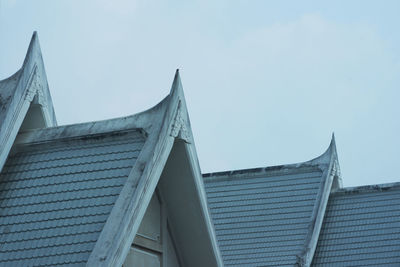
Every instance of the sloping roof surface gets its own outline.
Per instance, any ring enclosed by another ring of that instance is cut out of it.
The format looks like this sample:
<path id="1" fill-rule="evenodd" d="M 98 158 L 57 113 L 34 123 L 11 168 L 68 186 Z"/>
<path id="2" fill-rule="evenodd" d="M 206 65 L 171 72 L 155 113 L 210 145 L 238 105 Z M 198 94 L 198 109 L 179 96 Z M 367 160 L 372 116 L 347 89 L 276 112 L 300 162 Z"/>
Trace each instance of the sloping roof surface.
<path id="1" fill-rule="evenodd" d="M 6 112 L 9 106 L 18 83 L 21 74 L 21 70 L 20 70 L 10 77 L 6 79 L 0 81 L 0 121 L 2 122 L 4 121 L 6 116 Z M 2 126 L 1 123 L 0 126 Z"/>
<path id="2" fill-rule="evenodd" d="M 400 184 L 383 185 L 359 187 L 343 189 L 331 194 L 325 216 L 313 262 L 313 266 L 400 266 Z"/>
<path id="3" fill-rule="evenodd" d="M 139 130 L 129 131 L 63 139 L 35 144 L 24 144 L 19 146 L 16 153 L 9 157 L 0 177 L 0 266 L 85 265 L 88 258 L 118 196 L 134 164 L 145 141 L 144 137 Z"/>
<path id="4" fill-rule="evenodd" d="M 309 232 L 313 212 L 318 194 L 321 190 L 323 178 L 323 170 L 316 165 L 309 164 L 287 165 L 258 169 L 211 174 L 204 174 L 204 180 L 210 209 L 225 266 L 294 266 L 305 245 L 306 239 Z"/>

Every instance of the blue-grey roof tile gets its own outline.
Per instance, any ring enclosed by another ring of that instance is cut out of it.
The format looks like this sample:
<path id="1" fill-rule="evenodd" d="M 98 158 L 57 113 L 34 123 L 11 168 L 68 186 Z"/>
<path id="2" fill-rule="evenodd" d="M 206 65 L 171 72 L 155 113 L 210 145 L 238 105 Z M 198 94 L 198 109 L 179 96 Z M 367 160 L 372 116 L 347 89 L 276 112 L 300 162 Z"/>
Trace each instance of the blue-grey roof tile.
<path id="1" fill-rule="evenodd" d="M 88 258 L 119 194 L 136 160 L 145 141 L 144 137 L 137 129 L 132 131 L 51 141 L 45 143 L 20 145 L 14 154 L 9 157 L 0 175 L 0 266 L 53 266 L 57 265 L 80 266 L 85 265 Z"/>
<path id="2" fill-rule="evenodd" d="M 324 220 L 313 261 L 313 266 L 400 266 L 400 184 L 392 184 L 390 185 L 383 185 L 351 188 L 339 190 L 331 194 L 325 215 Z"/>
<path id="3" fill-rule="evenodd" d="M 304 165 L 296 165 L 280 166 L 257 170 L 248 170 L 204 175 L 205 186 L 210 210 L 223 260 L 226 266 L 295 266 L 298 256 L 303 250 L 310 227 L 313 210 L 316 205 L 317 196 L 321 189 L 323 180 L 323 171 L 319 166 Z"/>

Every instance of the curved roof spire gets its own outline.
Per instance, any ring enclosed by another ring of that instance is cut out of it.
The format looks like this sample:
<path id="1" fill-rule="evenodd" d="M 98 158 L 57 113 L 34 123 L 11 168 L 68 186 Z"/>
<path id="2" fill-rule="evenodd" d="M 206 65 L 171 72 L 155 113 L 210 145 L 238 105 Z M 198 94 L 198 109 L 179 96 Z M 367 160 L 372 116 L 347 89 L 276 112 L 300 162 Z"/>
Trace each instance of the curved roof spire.
<path id="1" fill-rule="evenodd" d="M 334 132 L 332 132 L 332 135 L 330 144 L 328 149 L 331 153 L 331 154 L 333 153 L 337 155 L 336 145 L 335 136 Z"/>
<path id="2" fill-rule="evenodd" d="M 331 161 L 337 160 L 337 154 L 335 136 L 333 132 L 332 135 L 330 143 L 328 147 L 323 154 L 311 160 L 301 163 L 302 164 L 330 164 Z"/>
<path id="3" fill-rule="evenodd" d="M 176 69 L 173 82 L 171 88 L 170 92 L 170 96 L 175 95 L 182 93 L 183 93 L 183 89 L 181 80 L 180 75 L 179 69 Z"/>
<path id="4" fill-rule="evenodd" d="M 39 45 L 39 43 L 37 31 L 34 31 L 29 45 L 28 48 L 26 56 L 24 60 L 23 67 L 33 58 L 35 54 L 40 54 L 41 57 L 40 43 Z"/>
<path id="5" fill-rule="evenodd" d="M 317 198 L 317 202 L 313 209 L 312 222 L 309 227 L 309 231 L 306 240 L 302 253 L 297 256 L 297 266 L 310 266 L 315 252 L 323 220 L 331 191 L 342 186 L 341 179 L 340 169 L 337 154 L 335 136 L 333 132 L 331 141 L 329 146 L 325 153 L 310 162 L 312 162 L 321 165 L 325 164 L 326 168 L 324 171 L 324 180 Z"/>
<path id="6" fill-rule="evenodd" d="M 49 90 L 43 61 L 38 38 L 37 32 L 34 32 L 31 39 L 25 59 L 21 68 L 15 74 L 8 78 L 0 81 L 0 170 L 1 170 L 13 144 L 15 139 L 23 124 L 25 124 L 27 129 L 32 128 L 48 127 L 57 125 L 55 114 Z"/>

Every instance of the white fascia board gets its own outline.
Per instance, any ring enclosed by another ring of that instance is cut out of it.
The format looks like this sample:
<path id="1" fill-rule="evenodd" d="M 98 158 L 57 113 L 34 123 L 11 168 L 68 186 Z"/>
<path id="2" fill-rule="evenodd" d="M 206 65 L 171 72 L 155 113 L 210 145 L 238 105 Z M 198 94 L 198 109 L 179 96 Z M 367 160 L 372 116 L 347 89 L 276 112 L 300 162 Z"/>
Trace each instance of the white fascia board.
<path id="1" fill-rule="evenodd" d="M 190 143 L 185 145 L 189 159 L 193 175 L 196 188 L 200 199 L 201 211 L 204 217 L 204 222 L 208 231 L 209 236 L 211 241 L 212 249 L 214 253 L 217 264 L 221 267 L 224 266 L 222 258 L 217 241 L 215 229 L 211 219 L 210 212 L 208 207 L 206 194 L 203 180 L 200 168 L 194 143 Z"/>
<path id="2" fill-rule="evenodd" d="M 183 140 L 185 142 L 185 146 L 190 164 L 190 166 L 194 179 L 194 181 L 200 202 L 201 210 L 211 243 L 212 249 L 218 266 L 223 266 L 223 262 L 217 241 L 214 226 L 211 219 L 210 212 L 208 208 L 207 199 L 204 184 L 198 159 L 193 136 L 190 124 L 190 121 L 182 86 L 179 74 L 179 70 L 177 70 L 174 83 L 176 89 L 175 91 L 178 95 L 179 100 L 171 134 L 176 138 Z"/>
<path id="3" fill-rule="evenodd" d="M 13 145 L 16 137 L 18 133 L 20 127 L 30 106 L 30 102 L 24 101 L 19 109 L 13 117 L 12 125 L 11 125 L 7 128 L 7 132 L 2 132 L 0 137 L 1 143 L 1 145 L 0 150 L 1 148 L 0 157 L 0 173 L 5 163 Z"/>
<path id="4" fill-rule="evenodd" d="M 174 127 L 174 118 L 178 110 L 181 95 L 177 87 L 177 75 L 173 83 L 170 95 L 157 106 L 160 106 L 157 113 L 152 116 L 145 119 L 151 122 L 152 128 L 148 130 L 148 137 L 138 158 L 117 200 L 94 248 L 87 263 L 87 266 L 121 266 L 125 260 L 138 229 L 165 165 L 175 140 L 172 134 Z M 147 115 L 142 113 L 142 117 Z"/>
<path id="5" fill-rule="evenodd" d="M 153 128 L 148 130 L 148 137 L 140 154 L 125 184 L 92 252 L 86 266 L 121 266 L 127 255 L 144 215 L 148 205 L 157 185 L 176 138 L 181 139 L 186 143 L 197 190 L 201 204 L 202 211 L 208 231 L 218 266 L 223 266 L 214 230 L 208 210 L 206 197 L 189 122 L 183 91 L 178 70 L 177 72 L 169 96 L 161 103 L 158 112 L 151 118 L 146 118 L 147 121 L 151 120 Z"/>
<path id="6" fill-rule="evenodd" d="M 57 125 L 51 98 L 48 86 L 38 38 L 36 32 L 34 32 L 22 68 L 18 71 L 20 72 L 18 81 L 13 92 L 12 98 L 6 112 L 4 121 L 0 124 L 0 172 L 4 165 L 24 119 L 28 111 L 29 107 L 36 95 L 44 116 L 46 126 L 50 127 Z"/>
<path id="7" fill-rule="evenodd" d="M 200 167 L 195 146 L 185 99 L 178 70 L 175 79 L 178 97 L 179 100 L 171 131 L 172 136 L 185 142 L 185 147 L 190 165 L 191 170 L 194 178 L 194 182 L 200 203 L 201 211 L 208 233 L 211 242 L 212 250 L 218 266 L 223 266 L 223 263 L 216 237 L 214 226 L 212 222 L 208 207 L 206 194 L 202 176 Z"/>
<path id="8" fill-rule="evenodd" d="M 221 254 L 219 248 L 213 223 L 211 218 L 210 213 L 207 202 L 207 198 L 204 184 L 199 162 L 194 142 L 193 134 L 191 128 L 190 124 L 189 115 L 186 107 L 186 103 L 182 90 L 182 95 L 178 109 L 178 112 L 175 118 L 175 128 L 176 129 L 180 129 L 176 137 L 185 141 L 185 147 L 188 157 L 190 163 L 190 167 L 194 178 L 194 181 L 200 202 L 201 210 L 211 243 L 212 249 L 218 266 L 224 266 Z M 176 124 L 181 124 L 179 126 Z M 175 130 L 175 134 L 177 133 Z"/>
<path id="9" fill-rule="evenodd" d="M 336 148 L 335 139 L 334 135 L 332 135 L 332 139 L 329 147 L 324 154 L 314 160 L 314 162 L 318 164 L 323 172 L 323 177 L 320 191 L 318 193 L 312 216 L 311 224 L 309 228 L 309 232 L 306 238 L 305 246 L 301 254 L 297 258 L 297 266 L 310 266 L 317 246 L 319 236 L 325 214 L 326 209 L 334 180 L 335 179 L 340 179 L 340 171 Z"/>

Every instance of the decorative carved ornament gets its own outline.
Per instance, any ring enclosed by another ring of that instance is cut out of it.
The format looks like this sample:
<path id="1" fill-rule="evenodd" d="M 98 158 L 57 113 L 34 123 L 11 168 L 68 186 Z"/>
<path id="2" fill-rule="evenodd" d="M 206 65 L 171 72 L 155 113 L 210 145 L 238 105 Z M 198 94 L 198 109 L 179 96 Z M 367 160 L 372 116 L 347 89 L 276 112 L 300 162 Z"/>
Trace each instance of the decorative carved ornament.
<path id="1" fill-rule="evenodd" d="M 186 143 L 190 143 L 190 137 L 184 117 L 182 114 L 181 101 L 179 101 L 178 106 L 173 123 L 171 129 L 170 136 L 184 140 Z"/>
<path id="2" fill-rule="evenodd" d="M 335 175 L 341 179 L 341 172 L 339 163 L 337 157 L 335 157 L 332 168 L 332 174 Z"/>
<path id="3" fill-rule="evenodd" d="M 38 103 L 44 107 L 45 107 L 47 102 L 45 99 L 45 95 L 43 89 L 42 80 L 40 75 L 37 70 L 37 69 L 36 65 L 30 76 L 30 80 L 28 83 L 28 89 L 25 96 L 25 100 L 32 102 L 35 96 L 37 95 L 37 99 Z"/>

